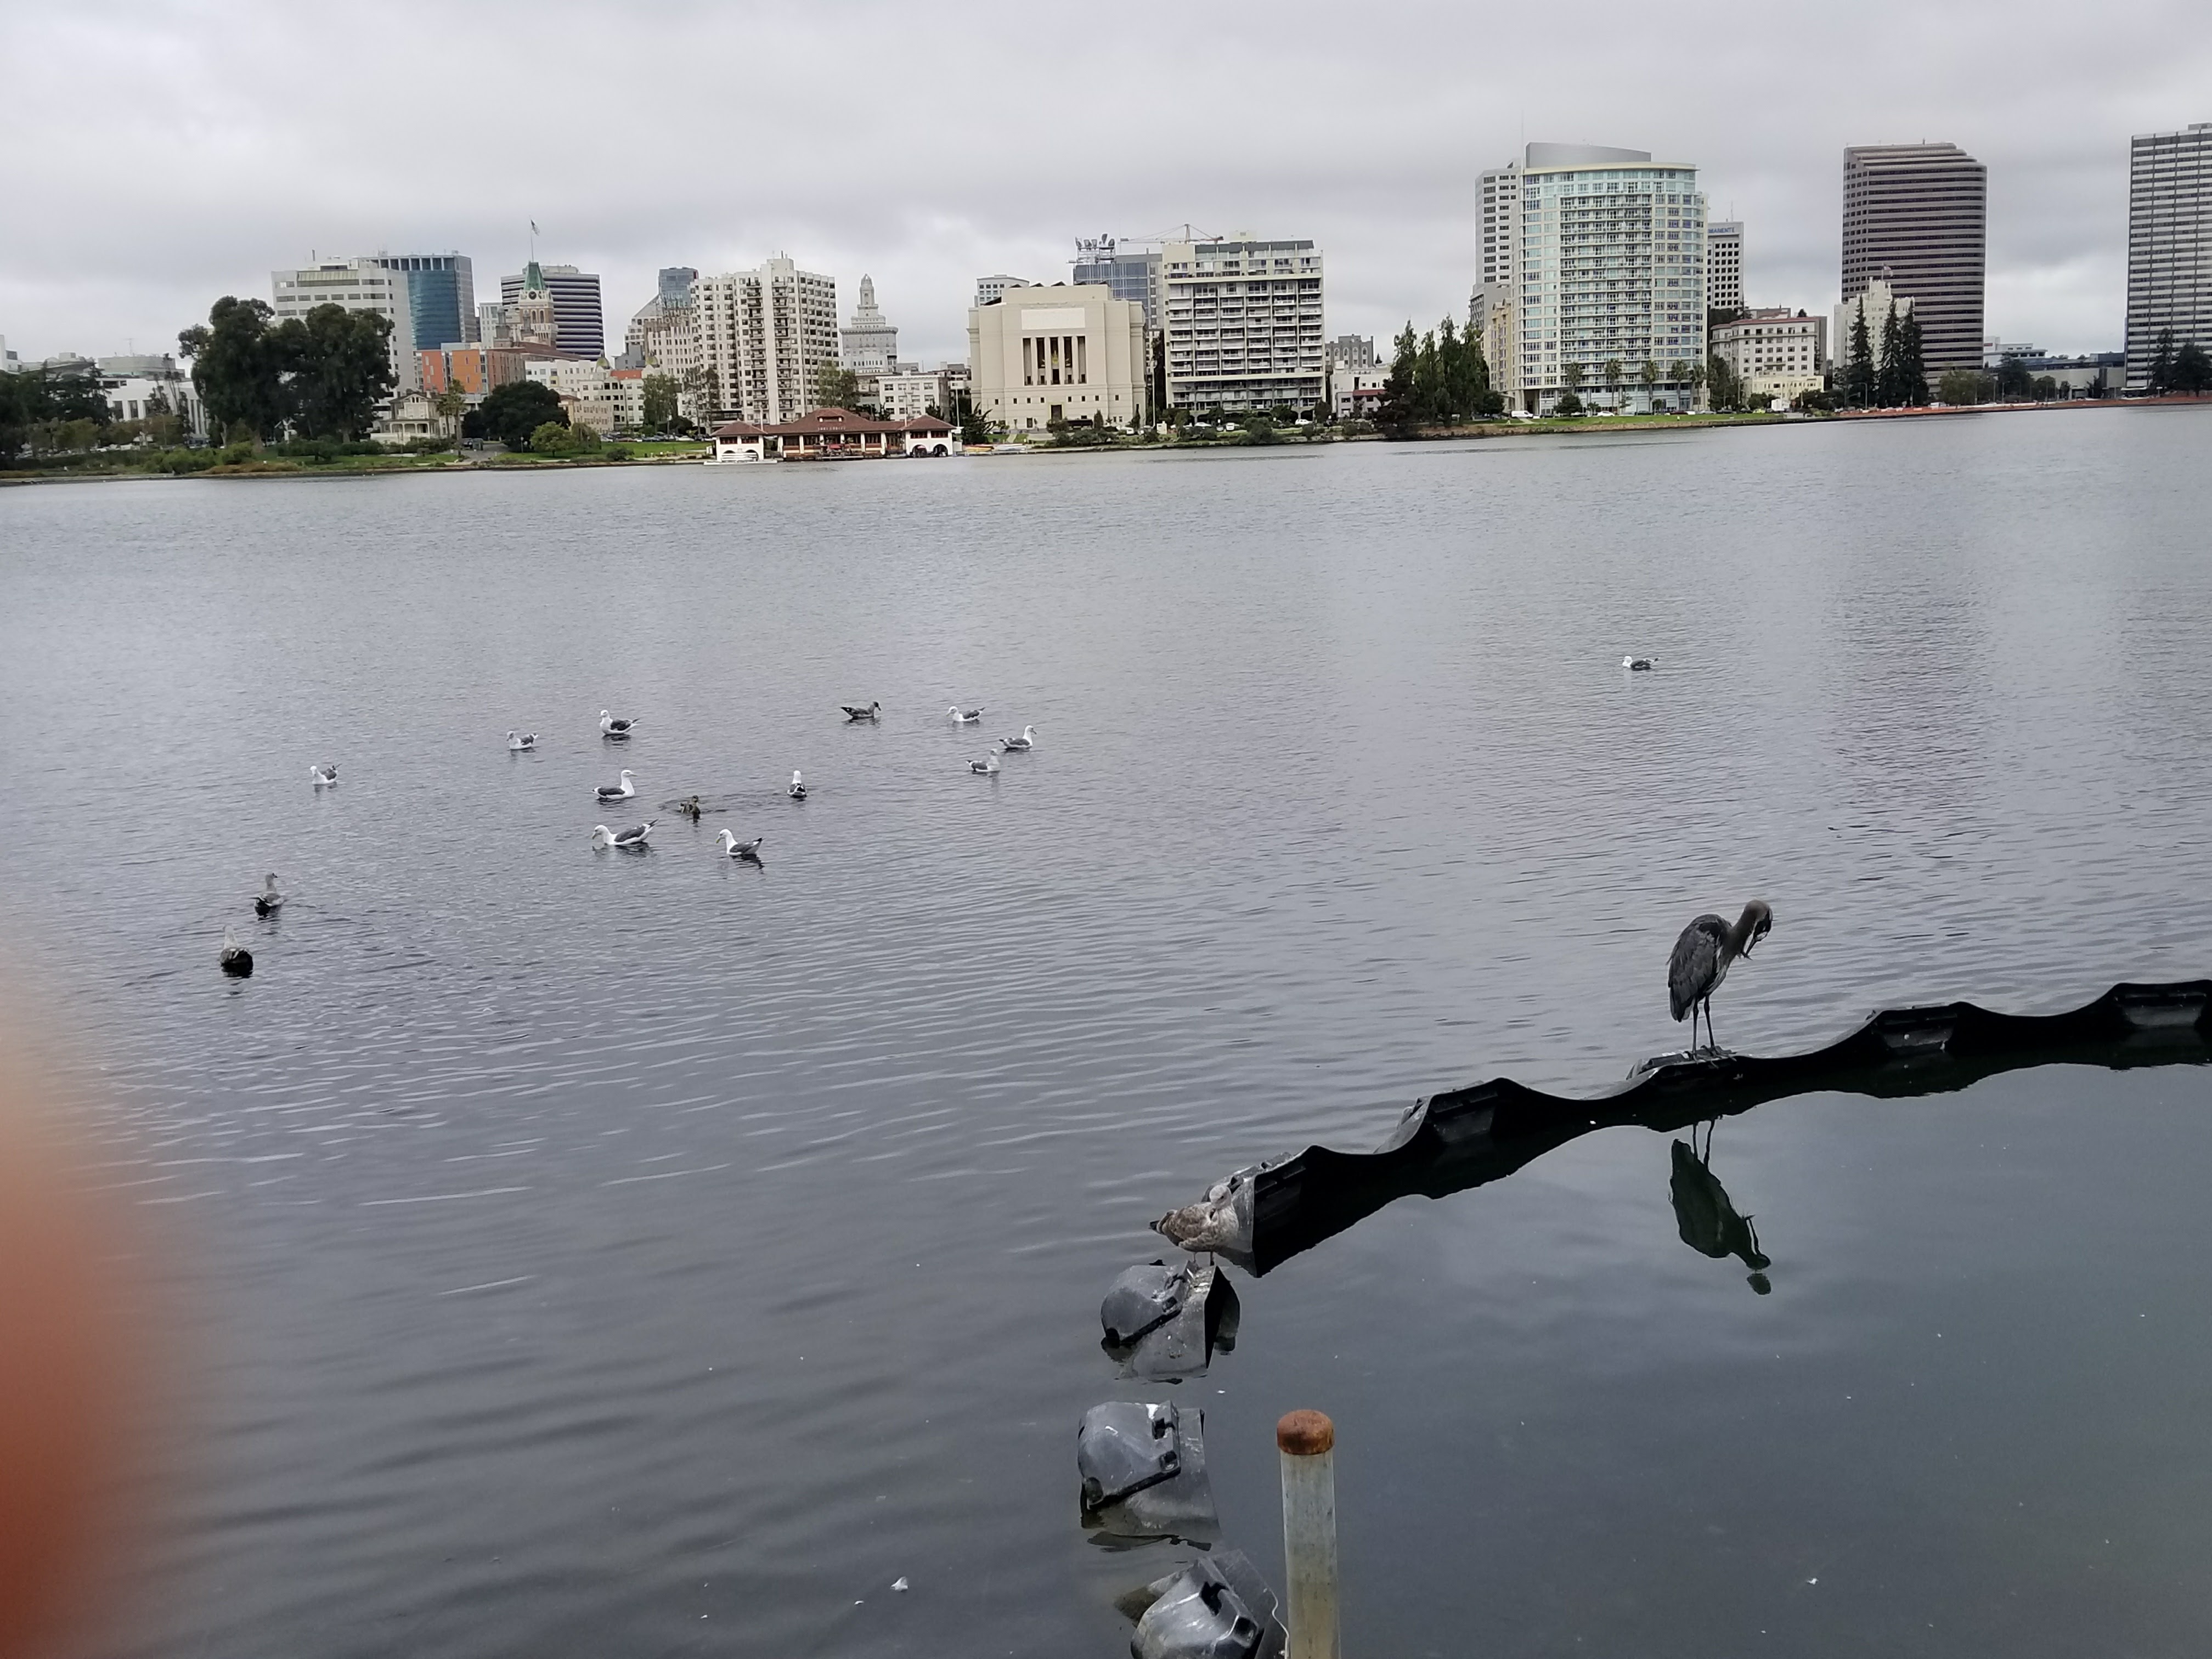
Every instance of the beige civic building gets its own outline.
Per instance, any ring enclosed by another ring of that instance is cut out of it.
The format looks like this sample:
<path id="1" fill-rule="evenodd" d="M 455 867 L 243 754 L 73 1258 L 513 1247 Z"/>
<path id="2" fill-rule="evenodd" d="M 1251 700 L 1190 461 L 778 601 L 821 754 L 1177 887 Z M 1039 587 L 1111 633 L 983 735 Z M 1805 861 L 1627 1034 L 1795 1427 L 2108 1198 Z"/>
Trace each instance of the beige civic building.
<path id="1" fill-rule="evenodd" d="M 1147 422 L 1146 327 L 1141 303 L 1115 299 L 1107 285 L 1057 285 L 1009 289 L 998 301 L 970 309 L 969 325 L 973 402 L 977 413 L 1016 434 L 1044 430 L 1054 423 L 1102 420 L 1112 426 L 1139 426 Z"/>

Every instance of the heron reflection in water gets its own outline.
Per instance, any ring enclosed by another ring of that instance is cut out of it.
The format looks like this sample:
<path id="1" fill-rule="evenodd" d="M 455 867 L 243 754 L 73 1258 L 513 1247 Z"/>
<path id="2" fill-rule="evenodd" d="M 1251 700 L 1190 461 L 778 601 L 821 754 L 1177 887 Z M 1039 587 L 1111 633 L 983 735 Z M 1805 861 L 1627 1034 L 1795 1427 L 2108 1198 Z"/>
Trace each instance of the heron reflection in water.
<path id="1" fill-rule="evenodd" d="M 1751 1218 L 1736 1212 L 1725 1188 L 1710 1170 L 1712 1133 L 1716 1122 L 1707 1124 L 1704 1152 L 1698 1151 L 1695 1125 L 1689 1143 L 1675 1140 L 1671 1143 L 1670 1200 L 1677 1217 L 1679 1235 L 1686 1244 L 1716 1261 L 1734 1255 L 1753 1270 L 1747 1279 L 1756 1294 L 1769 1295 L 1772 1287 L 1765 1272 L 1771 1260 L 1761 1252 Z"/>

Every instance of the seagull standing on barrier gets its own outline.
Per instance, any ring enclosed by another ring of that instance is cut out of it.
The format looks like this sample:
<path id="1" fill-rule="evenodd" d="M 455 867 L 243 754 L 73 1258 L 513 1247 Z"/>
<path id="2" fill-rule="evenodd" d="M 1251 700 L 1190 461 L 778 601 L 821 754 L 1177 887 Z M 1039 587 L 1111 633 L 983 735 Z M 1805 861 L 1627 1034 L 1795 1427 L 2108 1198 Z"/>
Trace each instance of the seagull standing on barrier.
<path id="1" fill-rule="evenodd" d="M 1696 1044 L 1696 1014 L 1701 1007 L 1705 1014 L 1709 1052 L 1719 1053 L 1711 1019 L 1710 998 L 1724 980 L 1734 959 L 1747 956 L 1771 929 L 1773 915 L 1764 901 L 1752 900 L 1732 927 L 1714 913 L 1699 915 L 1683 930 L 1672 951 L 1668 971 L 1670 1011 L 1676 1023 L 1689 1016 L 1692 1024 L 1692 1054 L 1700 1052 Z"/>

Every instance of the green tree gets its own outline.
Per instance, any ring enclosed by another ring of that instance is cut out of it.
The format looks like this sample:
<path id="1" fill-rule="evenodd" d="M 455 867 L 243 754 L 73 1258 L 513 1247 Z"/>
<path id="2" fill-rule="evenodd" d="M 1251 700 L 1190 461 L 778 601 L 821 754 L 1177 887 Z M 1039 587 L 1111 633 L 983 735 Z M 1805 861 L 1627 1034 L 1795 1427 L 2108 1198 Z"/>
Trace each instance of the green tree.
<path id="1" fill-rule="evenodd" d="M 1979 370 L 1962 368 L 1946 370 L 1941 378 L 1937 390 L 1938 398 L 1946 404 L 1954 406 L 1970 406 L 1987 402 L 1995 389 L 1990 376 Z"/>
<path id="2" fill-rule="evenodd" d="M 492 390 L 478 410 L 485 436 L 514 450 L 529 447 L 535 429 L 548 422 L 566 426 L 569 422 L 557 395 L 547 385 L 526 380 L 507 383 Z"/>
<path id="3" fill-rule="evenodd" d="M 1615 413 L 1619 413 L 1620 404 L 1620 390 L 1624 378 L 1623 364 L 1619 358 L 1608 358 L 1603 364 L 1602 375 Z"/>
<path id="4" fill-rule="evenodd" d="M 2212 390 L 2212 356 L 2209 356 L 2204 348 L 2193 340 L 2183 344 L 2174 355 L 2169 377 L 2172 390 L 2198 396 Z"/>
<path id="5" fill-rule="evenodd" d="M 1645 395 L 1645 410 L 1649 412 L 1654 408 L 1656 389 L 1660 381 L 1662 371 L 1656 361 L 1646 358 L 1638 374 Z"/>
<path id="6" fill-rule="evenodd" d="M 1584 408 L 1583 402 L 1576 390 L 1570 389 L 1562 392 L 1554 404 L 1553 412 L 1559 416 L 1576 416 L 1583 414 Z"/>
<path id="7" fill-rule="evenodd" d="M 180 351 L 193 361 L 192 379 L 215 431 L 226 432 L 242 425 L 251 436 L 271 441 L 279 435 L 289 408 L 283 354 L 270 337 L 273 308 L 263 301 L 225 295 L 210 308 L 208 323 L 186 329 L 179 335 Z"/>
<path id="8" fill-rule="evenodd" d="M 1873 407 L 1877 389 L 1876 374 L 1865 315 L 1865 308 L 1863 303 L 1855 310 L 1842 386 L 1846 406 L 1859 408 Z"/>
<path id="9" fill-rule="evenodd" d="M 856 372 L 833 362 L 823 362 L 817 370 L 813 392 L 817 407 L 857 410 L 860 399 L 860 378 Z"/>
<path id="10" fill-rule="evenodd" d="M 1409 319 L 1394 343 L 1393 362 L 1375 417 L 1377 427 L 1394 435 L 1400 435 L 1411 428 L 1417 419 L 1414 400 L 1419 364 L 1419 344 Z"/>
<path id="11" fill-rule="evenodd" d="M 1900 365 L 1899 380 L 1901 404 L 1907 406 L 1923 406 L 1930 400 L 1923 354 L 1922 325 L 1917 310 L 1905 312 L 1900 328 Z"/>
<path id="12" fill-rule="evenodd" d="M 1875 404 L 1886 408 L 1901 407 L 1906 401 L 1904 386 L 1904 350 L 1899 316 L 1893 301 L 1885 317 L 1881 333 L 1880 353 L 1875 374 Z"/>
<path id="13" fill-rule="evenodd" d="M 1437 422 L 1446 418 L 1442 361 L 1434 330 L 1424 335 L 1416 353 L 1413 404 L 1416 421 L 1424 423 Z"/>
<path id="14" fill-rule="evenodd" d="M 2002 359 L 1996 378 L 1996 394 L 2000 400 L 2011 402 L 2026 401 L 2033 397 L 2033 375 L 2018 358 Z"/>
<path id="15" fill-rule="evenodd" d="M 2157 338 L 2155 352 L 2148 373 L 2148 388 L 2154 393 L 2163 393 L 2172 389 L 2175 356 L 2173 331 L 2169 328 L 2161 331 Z"/>
<path id="16" fill-rule="evenodd" d="M 646 375 L 642 384 L 642 422 L 647 430 L 665 434 L 672 428 L 678 417 L 679 387 L 674 377 L 661 374 Z"/>
<path id="17" fill-rule="evenodd" d="M 467 396 L 450 382 L 434 399 L 434 408 L 441 417 L 450 424 L 452 435 L 457 437 L 460 433 L 462 422 L 469 409 Z"/>
<path id="18" fill-rule="evenodd" d="M 270 332 L 270 340 L 287 373 L 290 422 L 301 436 L 363 440 L 373 427 L 378 405 L 390 396 L 397 383 L 391 357 L 392 319 L 377 312 L 353 311 L 333 303 L 314 307 L 303 319 L 289 319 Z"/>
<path id="19" fill-rule="evenodd" d="M 1562 372 L 1562 384 L 1569 392 L 1578 392 L 1584 382 L 1585 374 L 1583 364 L 1571 362 L 1565 364 Z"/>

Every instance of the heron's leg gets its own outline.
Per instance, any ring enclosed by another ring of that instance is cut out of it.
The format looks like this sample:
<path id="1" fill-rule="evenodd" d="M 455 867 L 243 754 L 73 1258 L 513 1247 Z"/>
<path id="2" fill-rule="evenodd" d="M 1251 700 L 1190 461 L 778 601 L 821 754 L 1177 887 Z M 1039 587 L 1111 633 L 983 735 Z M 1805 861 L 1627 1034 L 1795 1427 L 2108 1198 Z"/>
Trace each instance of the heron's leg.
<path id="1" fill-rule="evenodd" d="M 1714 1030 L 1708 997 L 1706 1004 L 1705 1021 L 1710 1048 L 1712 1053 L 1717 1055 L 1721 1052 Z"/>

